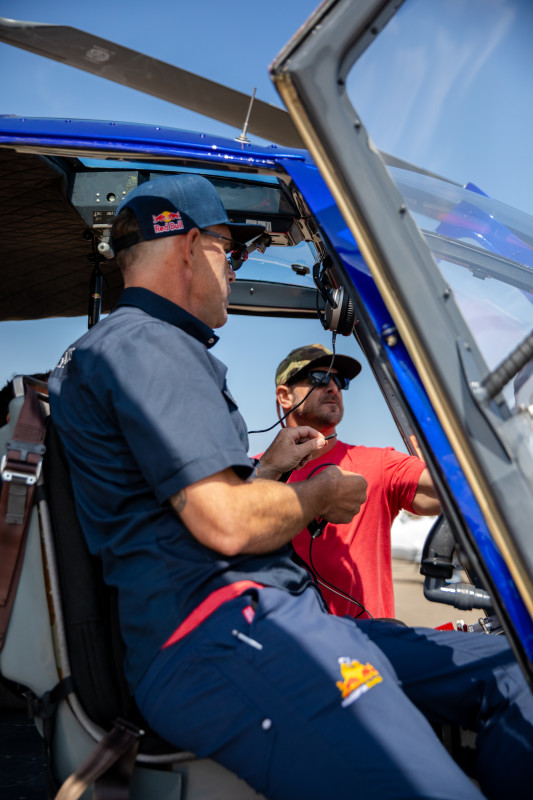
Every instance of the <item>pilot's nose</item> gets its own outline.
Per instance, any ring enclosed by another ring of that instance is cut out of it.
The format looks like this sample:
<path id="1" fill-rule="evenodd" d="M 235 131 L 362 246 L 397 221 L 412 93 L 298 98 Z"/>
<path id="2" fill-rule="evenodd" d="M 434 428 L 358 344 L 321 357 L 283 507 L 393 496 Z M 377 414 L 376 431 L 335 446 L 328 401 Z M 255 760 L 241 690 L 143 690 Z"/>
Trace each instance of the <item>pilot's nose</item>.
<path id="1" fill-rule="evenodd" d="M 338 394 L 340 391 L 336 381 L 334 380 L 333 376 L 330 376 L 328 386 L 327 384 L 326 390 L 335 394 Z"/>

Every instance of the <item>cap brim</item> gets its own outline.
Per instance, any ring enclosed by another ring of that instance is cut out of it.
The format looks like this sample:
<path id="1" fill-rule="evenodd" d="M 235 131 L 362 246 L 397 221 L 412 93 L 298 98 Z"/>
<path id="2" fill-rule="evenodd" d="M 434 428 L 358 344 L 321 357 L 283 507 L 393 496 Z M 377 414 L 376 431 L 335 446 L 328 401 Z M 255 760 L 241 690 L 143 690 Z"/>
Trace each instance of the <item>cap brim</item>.
<path id="1" fill-rule="evenodd" d="M 348 356 L 342 355 L 336 355 L 332 366 L 339 374 L 349 380 L 353 379 L 361 372 L 362 366 L 359 361 Z M 297 376 L 311 368 L 318 367 L 329 367 L 332 359 L 332 355 L 325 355 L 312 360 L 303 368 L 291 376 L 290 380 L 294 381 Z"/>
<path id="2" fill-rule="evenodd" d="M 239 243 L 244 244 L 257 237 L 266 231 L 265 226 L 259 225 L 254 225 L 242 223 L 222 223 L 226 224 L 230 231 L 231 237 L 235 241 Z"/>

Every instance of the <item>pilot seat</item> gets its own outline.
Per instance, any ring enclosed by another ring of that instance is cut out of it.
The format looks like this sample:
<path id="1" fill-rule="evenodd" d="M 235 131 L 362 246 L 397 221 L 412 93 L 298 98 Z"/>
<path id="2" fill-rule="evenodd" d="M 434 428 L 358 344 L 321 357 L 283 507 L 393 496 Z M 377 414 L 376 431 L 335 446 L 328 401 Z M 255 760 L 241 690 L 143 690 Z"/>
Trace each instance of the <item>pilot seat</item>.
<path id="1" fill-rule="evenodd" d="M 0 576 L 8 590 L 0 593 L 0 623 L 6 638 L 0 641 L 0 675 L 26 697 L 29 710 L 44 741 L 48 773 L 48 798 L 67 799 L 106 800 L 262 800 L 260 796 L 241 779 L 213 761 L 181 751 L 159 738 L 144 722 L 127 687 L 122 667 L 124 647 L 118 625 L 116 595 L 103 581 L 101 563 L 89 553 L 76 514 L 69 473 L 61 442 L 49 418 L 46 384 L 36 383 L 28 376 L 18 376 L 13 380 L 8 422 L 0 430 L 0 454 L 8 453 L 2 464 L 2 494 L 0 532 L 0 561 L 12 563 L 11 574 Z M 24 442 L 28 426 L 19 422 L 31 406 L 45 446 Z M 33 470 L 34 484 L 28 485 L 24 464 L 13 467 L 12 456 L 19 457 L 26 446 L 21 462 L 30 451 L 43 461 Z M 33 494 L 21 524 L 22 495 Z M 13 530 L 24 530 L 13 547 Z"/>

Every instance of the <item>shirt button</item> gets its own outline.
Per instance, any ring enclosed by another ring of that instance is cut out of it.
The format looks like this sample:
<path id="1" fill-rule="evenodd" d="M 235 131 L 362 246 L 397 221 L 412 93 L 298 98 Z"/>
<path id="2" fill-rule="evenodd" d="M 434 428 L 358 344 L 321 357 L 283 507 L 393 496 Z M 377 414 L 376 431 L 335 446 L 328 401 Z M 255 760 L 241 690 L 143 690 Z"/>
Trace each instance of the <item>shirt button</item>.
<path id="1" fill-rule="evenodd" d="M 272 720 L 268 718 L 266 718 L 262 721 L 261 725 L 262 729 L 266 731 L 270 730 L 272 726 Z"/>

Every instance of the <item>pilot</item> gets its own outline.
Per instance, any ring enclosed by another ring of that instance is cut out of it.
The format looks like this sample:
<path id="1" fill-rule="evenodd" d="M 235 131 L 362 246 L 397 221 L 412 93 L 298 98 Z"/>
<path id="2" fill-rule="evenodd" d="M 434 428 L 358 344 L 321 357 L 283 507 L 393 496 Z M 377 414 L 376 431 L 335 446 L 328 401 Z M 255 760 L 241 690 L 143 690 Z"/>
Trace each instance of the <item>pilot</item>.
<path id="1" fill-rule="evenodd" d="M 481 793 L 452 760 L 427 721 L 455 721 L 478 730 L 480 778 L 489 797 L 526 797 L 533 782 L 533 702 L 505 638 L 402 627 L 388 623 L 357 621 L 329 615 L 306 570 L 293 562 L 289 542 L 316 516 L 345 524 L 358 512 L 366 497 L 366 479 L 333 466 L 293 485 L 254 476 L 254 464 L 247 454 L 247 429 L 227 385 L 225 366 L 211 354 L 218 337 L 213 331 L 226 323 L 229 293 L 247 241 L 261 232 L 259 227 L 232 224 L 211 182 L 199 176 L 183 174 L 157 178 L 134 189 L 120 206 L 111 236 L 125 284 L 117 309 L 68 349 L 50 378 L 51 412 L 67 453 L 81 525 L 92 553 L 102 560 L 105 580 L 118 589 L 119 617 L 126 648 L 125 671 L 140 710 L 154 730 L 176 746 L 216 760 L 273 800 L 323 800 L 328 797 L 418 797 L 480 800 Z M 284 429 L 264 457 L 261 469 L 272 474 L 295 467 L 325 443 L 323 435 L 305 427 Z"/>
<path id="2" fill-rule="evenodd" d="M 436 515 L 441 511 L 428 470 L 419 458 L 401 453 L 392 448 L 372 448 L 345 444 L 336 435 L 336 427 L 343 418 L 343 393 L 361 370 L 359 362 L 345 355 L 336 355 L 328 381 L 324 379 L 332 360 L 332 354 L 324 345 L 314 344 L 293 349 L 283 360 L 276 370 L 276 400 L 287 427 L 309 426 L 330 438 L 323 449 L 315 451 L 306 467 L 293 472 L 288 482 L 304 480 L 321 465 L 333 463 L 348 471 L 362 474 L 367 481 L 367 498 L 360 511 L 348 524 L 327 523 L 322 535 L 311 542 L 311 535 L 307 529 L 299 533 L 292 542 L 296 552 L 320 581 L 322 593 L 331 612 L 340 616 L 393 618 L 395 616 L 390 533 L 392 523 L 401 509 L 420 515 Z M 311 553 L 313 568 L 309 563 Z"/>

